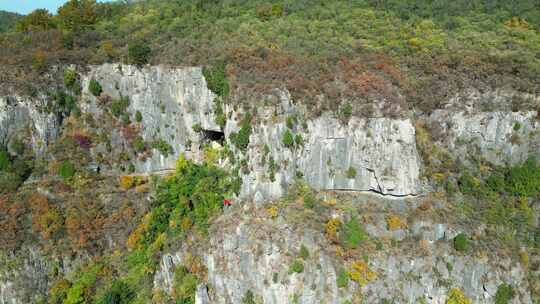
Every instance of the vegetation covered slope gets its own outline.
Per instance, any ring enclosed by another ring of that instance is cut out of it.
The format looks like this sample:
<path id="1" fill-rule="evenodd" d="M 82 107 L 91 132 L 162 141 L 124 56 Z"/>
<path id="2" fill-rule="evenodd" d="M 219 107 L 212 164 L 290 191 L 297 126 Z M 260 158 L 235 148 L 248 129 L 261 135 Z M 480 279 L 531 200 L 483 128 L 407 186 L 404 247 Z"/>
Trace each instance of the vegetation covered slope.
<path id="1" fill-rule="evenodd" d="M 393 0 L 377 1 L 365 0 L 343 1 L 230 1 L 207 0 L 172 1 L 150 0 L 132 3 L 116 2 L 99 4 L 92 0 L 71 0 L 53 16 L 43 11 L 36 11 L 22 20 L 17 29 L 1 37 L 0 65 L 24 69 L 24 74 L 5 73 L 1 81 L 32 91 L 25 79 L 34 78 L 50 65 L 61 63 L 91 64 L 112 61 L 127 61 L 134 64 L 212 65 L 226 63 L 226 76 L 232 81 L 232 92 L 261 93 L 277 87 L 286 87 L 297 100 L 311 102 L 318 110 L 337 109 L 344 100 L 354 104 L 354 111 L 366 110 L 364 106 L 375 100 L 384 99 L 405 108 L 431 110 L 437 107 L 439 101 L 466 87 L 486 88 L 505 87 L 537 94 L 539 89 L 540 61 L 540 4 L 534 0 L 508 1 L 401 1 Z M 316 103 L 313 96 L 325 96 L 324 101 Z"/>
<path id="2" fill-rule="evenodd" d="M 21 16 L 15 13 L 8 12 L 4 11 L 0 11 L 0 32 L 5 32 L 13 28 L 16 23 Z"/>

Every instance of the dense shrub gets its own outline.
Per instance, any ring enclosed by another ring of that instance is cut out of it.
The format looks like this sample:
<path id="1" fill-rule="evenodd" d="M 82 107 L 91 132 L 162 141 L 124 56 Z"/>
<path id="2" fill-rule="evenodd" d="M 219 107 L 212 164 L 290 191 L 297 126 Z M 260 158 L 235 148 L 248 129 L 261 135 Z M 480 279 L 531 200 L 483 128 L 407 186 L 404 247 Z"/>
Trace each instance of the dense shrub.
<path id="1" fill-rule="evenodd" d="M 157 196 L 152 209 L 148 216 L 148 220 L 137 233 L 137 237 L 130 237 L 133 248 L 139 245 L 148 246 L 154 242 L 160 233 L 165 233 L 176 235 L 183 235 L 193 226 L 201 232 L 205 232 L 208 227 L 208 220 L 219 213 L 222 209 L 225 196 L 232 191 L 232 178 L 228 177 L 221 169 L 209 164 L 199 165 L 190 162 L 181 157 L 177 163 L 176 174 L 165 180 L 158 185 Z"/>
<path id="2" fill-rule="evenodd" d="M 17 189 L 22 183 L 23 182 L 20 176 L 11 172 L 0 172 L 0 194 L 3 194 L 13 192 L 17 190 Z"/>
<path id="3" fill-rule="evenodd" d="M 349 179 L 353 179 L 356 178 L 357 172 L 355 168 L 353 167 L 349 167 L 349 169 L 347 171 L 347 176 Z"/>
<path id="4" fill-rule="evenodd" d="M 525 162 L 521 165 L 510 168 L 507 174 L 507 190 L 513 195 L 518 196 L 529 197 L 533 197 L 537 195 L 540 191 L 540 167 L 534 158 L 530 158 Z"/>
<path id="5" fill-rule="evenodd" d="M 304 144 L 302 136 L 300 134 L 296 134 L 294 138 L 294 142 L 296 146 L 296 147 L 300 147 Z"/>
<path id="6" fill-rule="evenodd" d="M 460 289 L 454 288 L 449 291 L 449 293 L 446 302 L 446 304 L 472 304 L 472 301 L 465 296 L 463 292 Z"/>
<path id="7" fill-rule="evenodd" d="M 114 100 L 110 105 L 110 109 L 111 113 L 114 117 L 119 118 L 123 115 L 129 106 L 129 102 L 130 104 L 129 98 L 124 96 L 117 100 Z"/>
<path id="8" fill-rule="evenodd" d="M 282 138 L 282 142 L 285 147 L 289 148 L 293 148 L 294 146 L 294 138 L 291 132 L 288 129 L 283 133 Z"/>
<path id="9" fill-rule="evenodd" d="M 100 270 L 102 269 L 102 265 L 97 264 L 88 266 L 81 270 L 76 279 L 68 290 L 66 294 L 66 298 L 63 304 L 74 304 L 89 303 L 91 300 L 91 292 L 92 288 L 98 279 L 98 275 Z"/>
<path id="10" fill-rule="evenodd" d="M 22 183 L 25 180 L 29 177 L 31 173 L 33 168 L 30 164 L 31 162 L 22 158 L 19 156 L 12 158 L 6 149 L 0 148 L 0 194 L 12 192 L 16 190 Z"/>
<path id="11" fill-rule="evenodd" d="M 453 239 L 453 243 L 455 250 L 462 252 L 464 252 L 468 250 L 469 246 L 469 242 L 468 238 L 464 233 L 460 233 Z"/>
<path id="12" fill-rule="evenodd" d="M 338 288 L 347 288 L 348 286 L 349 281 L 349 277 L 346 271 L 342 269 L 339 273 L 336 279 L 336 281 Z"/>
<path id="13" fill-rule="evenodd" d="M 189 272 L 187 268 L 182 266 L 180 266 L 175 269 L 174 273 L 173 284 L 173 296 L 178 303 L 195 303 L 195 294 L 198 282 L 197 277 Z"/>
<path id="14" fill-rule="evenodd" d="M 65 87 L 69 89 L 73 89 L 75 86 L 77 82 L 77 74 L 75 70 L 70 68 L 65 70 L 64 71 L 64 83 Z"/>
<path id="15" fill-rule="evenodd" d="M 256 304 L 255 299 L 255 298 L 252 291 L 250 290 L 248 290 L 244 296 L 242 300 L 242 304 Z"/>
<path id="16" fill-rule="evenodd" d="M 61 163 L 59 170 L 59 174 L 65 181 L 72 179 L 75 174 L 75 170 L 76 172 L 74 165 L 69 161 L 65 161 Z"/>
<path id="17" fill-rule="evenodd" d="M 130 63 L 139 66 L 141 66 L 148 63 L 149 57 L 151 53 L 151 49 L 146 42 L 138 42 L 130 43 L 128 49 L 128 54 Z"/>
<path id="18" fill-rule="evenodd" d="M 224 62 L 220 62 L 209 68 L 207 67 L 203 68 L 203 74 L 207 82 L 207 85 L 210 90 L 223 99 L 227 98 L 229 94 L 230 87 L 225 73 L 226 64 Z"/>
<path id="19" fill-rule="evenodd" d="M 495 304 L 506 304 L 510 303 L 515 294 L 513 287 L 507 284 L 502 283 L 504 284 L 499 285 L 497 291 L 495 295 Z"/>
<path id="20" fill-rule="evenodd" d="M 230 137 L 231 137 L 231 141 L 236 147 L 242 151 L 246 151 L 247 147 L 248 147 L 251 134 L 252 130 L 251 125 L 251 117 L 250 115 L 246 115 L 246 117 L 242 120 L 241 127 L 240 131 L 237 133 L 232 133 Z"/>
<path id="21" fill-rule="evenodd" d="M 289 274 L 296 273 L 302 273 L 304 270 L 304 265 L 302 261 L 298 259 L 295 259 L 291 265 L 290 264 L 289 270 Z"/>
<path id="22" fill-rule="evenodd" d="M 89 83 L 89 85 L 88 89 L 91 94 L 97 97 L 98 95 L 99 97 L 102 92 L 102 88 L 99 82 L 93 78 L 92 78 Z"/>
<path id="23" fill-rule="evenodd" d="M 142 137 L 141 136 L 137 136 L 133 141 L 133 143 L 132 144 L 135 151 L 135 152 L 140 153 L 146 150 L 146 144 Z"/>
<path id="24" fill-rule="evenodd" d="M 131 290 L 130 286 L 124 282 L 119 280 L 115 280 L 110 287 L 100 299 L 95 304 L 128 304 L 135 296 L 135 292 Z"/>
<path id="25" fill-rule="evenodd" d="M 309 252 L 307 248 L 308 247 L 304 247 L 306 246 L 302 244 L 300 249 L 299 256 L 301 258 L 304 260 L 307 260 L 309 257 Z"/>
<path id="26" fill-rule="evenodd" d="M 477 178 L 473 176 L 470 173 L 466 172 L 460 176 L 458 180 L 458 185 L 461 193 L 465 194 L 466 195 L 477 195 L 480 193 L 481 187 L 481 181 Z"/>
<path id="27" fill-rule="evenodd" d="M 151 148 L 157 149 L 163 156 L 167 157 L 172 154 L 174 153 L 174 148 L 164 140 L 162 139 L 161 139 L 154 141 L 151 146 L 153 147 Z"/>
<path id="28" fill-rule="evenodd" d="M 141 112 L 137 110 L 135 116 L 136 123 L 137 122 L 139 123 L 142 122 L 143 119 L 142 114 Z"/>
<path id="29" fill-rule="evenodd" d="M 284 9 L 282 4 L 276 3 L 277 4 L 264 3 L 266 4 L 261 4 L 256 7 L 256 13 L 258 18 L 262 21 L 269 21 L 270 19 L 277 18 L 281 17 L 284 13 Z"/>
<path id="30" fill-rule="evenodd" d="M 7 151 L 5 150 L 0 149 L 0 171 L 6 171 L 10 169 L 11 167 L 11 160 L 9 155 Z"/>
<path id="31" fill-rule="evenodd" d="M 340 239 L 345 246 L 350 249 L 355 249 L 364 241 L 368 238 L 366 233 L 361 225 L 355 217 L 352 217 L 349 221 L 345 222 L 340 233 Z"/>
<path id="32" fill-rule="evenodd" d="M 342 111 L 341 109 L 341 113 L 342 119 L 346 121 L 349 120 L 352 115 L 353 111 L 352 105 L 349 103 L 348 103 L 344 105 Z"/>
<path id="33" fill-rule="evenodd" d="M 286 124 L 287 128 L 292 129 L 293 129 L 297 122 L 297 120 L 296 116 L 292 115 L 294 116 L 288 116 L 286 120 Z"/>

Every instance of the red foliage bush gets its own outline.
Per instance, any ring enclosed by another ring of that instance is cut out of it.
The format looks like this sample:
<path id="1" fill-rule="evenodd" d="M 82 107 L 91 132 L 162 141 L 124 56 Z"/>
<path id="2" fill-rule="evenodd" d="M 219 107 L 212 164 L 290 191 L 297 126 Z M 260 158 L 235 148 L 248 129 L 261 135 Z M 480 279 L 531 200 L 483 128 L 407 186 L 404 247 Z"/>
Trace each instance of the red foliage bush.
<path id="1" fill-rule="evenodd" d="M 122 127 L 122 133 L 123 137 L 131 143 L 132 143 L 135 138 L 139 136 L 139 131 L 140 133 L 139 127 L 135 124 L 130 124 Z"/>
<path id="2" fill-rule="evenodd" d="M 25 205 L 19 202 L 13 202 L 12 197 L 8 196 L 0 197 L 0 248 L 10 250 L 17 248 L 20 246 L 25 238 L 23 223 L 23 217 L 26 212 Z"/>
<path id="3" fill-rule="evenodd" d="M 88 209 L 73 208 L 69 210 L 65 222 L 66 230 L 72 246 L 75 249 L 95 250 L 99 249 L 99 242 L 103 236 L 103 228 L 106 218 L 96 207 L 89 203 L 90 204 L 85 204 Z"/>
<path id="4" fill-rule="evenodd" d="M 78 144 L 78 146 L 84 149 L 90 149 L 92 146 L 92 142 L 91 138 L 87 135 L 86 134 L 77 132 L 73 136 L 74 141 Z"/>
<path id="5" fill-rule="evenodd" d="M 63 219 L 60 213 L 54 206 L 50 204 L 48 199 L 44 196 L 37 193 L 32 194 L 28 200 L 32 214 L 32 227 L 35 232 L 40 234 L 44 240 L 48 240 L 49 239 L 60 230 L 63 225 Z"/>

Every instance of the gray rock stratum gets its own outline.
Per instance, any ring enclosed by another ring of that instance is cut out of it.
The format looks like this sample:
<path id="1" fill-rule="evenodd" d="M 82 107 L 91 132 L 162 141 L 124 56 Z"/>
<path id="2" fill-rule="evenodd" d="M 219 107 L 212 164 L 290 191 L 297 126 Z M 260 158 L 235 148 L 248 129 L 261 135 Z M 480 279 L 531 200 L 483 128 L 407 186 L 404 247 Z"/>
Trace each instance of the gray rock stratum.
<path id="1" fill-rule="evenodd" d="M 197 303 L 203 304 L 218 303 L 241 303 L 244 296 L 250 292 L 264 304 L 285 304 L 292 303 L 315 304 L 319 303 L 338 304 L 361 297 L 365 303 L 379 303 L 384 299 L 394 303 L 418 303 L 445 304 L 450 289 L 459 288 L 475 303 L 493 303 L 498 286 L 505 282 L 517 287 L 514 303 L 531 303 L 526 275 L 520 264 L 500 256 L 488 254 L 482 257 L 474 257 L 457 253 L 452 247 L 452 239 L 462 229 L 457 226 L 417 219 L 406 228 L 396 231 L 389 231 L 384 220 L 387 211 L 407 213 L 414 210 L 415 205 L 403 200 L 369 199 L 364 196 L 353 197 L 353 202 L 365 209 L 364 213 L 373 219 L 368 230 L 370 237 L 395 241 L 400 243 L 373 253 L 364 253 L 370 257 L 367 265 L 375 275 L 362 287 L 351 281 L 347 286 L 338 288 L 336 280 L 341 270 L 350 271 L 354 260 L 344 265 L 337 257 L 333 247 L 322 233 L 306 227 L 302 224 L 290 224 L 280 217 L 274 220 L 268 218 L 264 211 L 245 208 L 228 212 L 215 222 L 208 242 L 197 246 L 196 255 L 201 256 L 208 271 L 208 285 L 200 285 L 197 294 Z M 186 264 L 186 258 L 194 254 L 193 247 L 184 246 L 180 251 L 162 256 L 161 269 L 154 275 L 154 288 L 171 291 L 175 265 Z M 304 270 L 300 273 L 291 273 L 288 268 L 298 256 L 301 245 L 309 250 L 309 257 L 304 259 Z"/>
<path id="2" fill-rule="evenodd" d="M 9 148 L 15 140 L 23 138 L 30 138 L 33 149 L 36 153 L 41 154 L 46 150 L 48 144 L 54 141 L 58 136 L 60 125 L 59 117 L 46 111 L 47 99 L 43 96 L 36 98 L 25 98 L 15 95 L 11 96 L 0 96 L 0 146 L 6 146 Z"/>

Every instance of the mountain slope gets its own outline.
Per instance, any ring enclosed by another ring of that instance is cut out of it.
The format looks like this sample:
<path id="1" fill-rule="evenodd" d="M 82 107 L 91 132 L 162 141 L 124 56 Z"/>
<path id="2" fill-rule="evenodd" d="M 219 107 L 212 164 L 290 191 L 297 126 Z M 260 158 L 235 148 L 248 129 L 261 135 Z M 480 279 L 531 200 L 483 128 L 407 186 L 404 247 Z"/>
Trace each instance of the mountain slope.
<path id="1" fill-rule="evenodd" d="M 13 28 L 15 24 L 22 16 L 18 14 L 4 11 L 0 11 L 0 33 L 13 29 Z"/>

